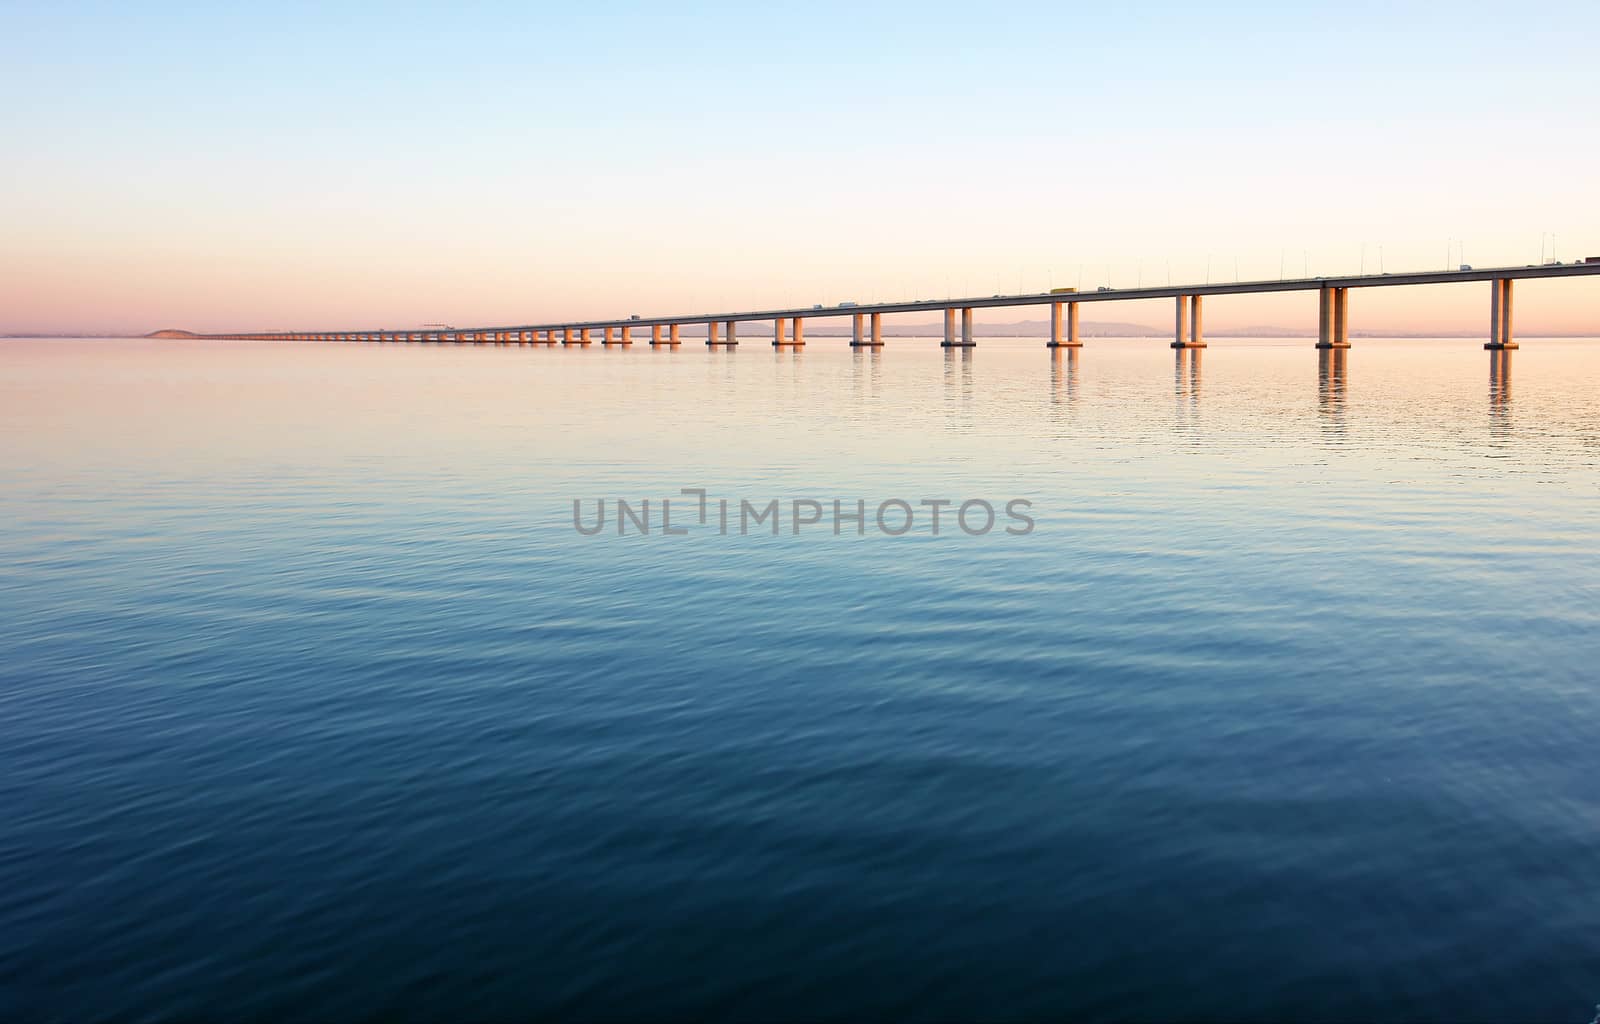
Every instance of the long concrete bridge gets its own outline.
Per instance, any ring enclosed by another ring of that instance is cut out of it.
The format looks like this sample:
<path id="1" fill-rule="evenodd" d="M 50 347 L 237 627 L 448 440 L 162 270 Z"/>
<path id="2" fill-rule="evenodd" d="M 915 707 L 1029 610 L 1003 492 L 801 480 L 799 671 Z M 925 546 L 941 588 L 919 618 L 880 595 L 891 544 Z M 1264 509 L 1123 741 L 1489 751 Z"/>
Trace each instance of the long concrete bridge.
<path id="1" fill-rule="evenodd" d="M 774 326 L 774 347 L 804 346 L 804 324 L 809 319 L 851 317 L 853 347 L 883 346 L 882 317 L 888 313 L 942 313 L 945 348 L 973 347 L 973 312 L 978 309 L 1048 306 L 1050 310 L 1049 348 L 1080 347 L 1079 307 L 1086 303 L 1168 298 L 1175 299 L 1173 349 L 1204 348 L 1203 301 L 1206 296 L 1313 290 L 1319 292 L 1318 349 L 1349 348 L 1349 293 L 1351 289 L 1479 282 L 1490 283 L 1488 350 L 1516 349 L 1513 330 L 1513 284 L 1514 280 L 1600 276 L 1600 260 L 1583 263 L 1293 279 L 1137 288 L 1101 288 L 1090 293 L 1063 289 L 1046 293 L 796 308 L 450 329 L 232 333 L 198 335 L 207 339 L 252 340 L 417 342 L 590 345 L 598 332 L 604 345 L 630 345 L 634 331 L 648 329 L 651 346 L 677 346 L 682 326 L 706 327 L 708 346 L 735 346 L 740 323 L 770 321 Z"/>

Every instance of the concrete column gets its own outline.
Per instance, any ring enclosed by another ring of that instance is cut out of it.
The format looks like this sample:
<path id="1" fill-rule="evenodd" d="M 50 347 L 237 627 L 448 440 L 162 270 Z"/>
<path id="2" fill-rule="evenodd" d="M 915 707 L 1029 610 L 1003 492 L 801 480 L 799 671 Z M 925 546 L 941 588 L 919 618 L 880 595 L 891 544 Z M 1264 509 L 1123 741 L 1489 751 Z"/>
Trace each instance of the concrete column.
<path id="1" fill-rule="evenodd" d="M 1187 331 L 1188 296 L 1178 295 L 1176 299 L 1175 328 L 1174 340 L 1172 344 L 1172 348 L 1181 348 L 1185 346 Z"/>
<path id="2" fill-rule="evenodd" d="M 952 347 L 955 342 L 955 312 L 954 308 L 946 308 L 944 312 L 944 336 L 943 347 Z"/>
<path id="3" fill-rule="evenodd" d="M 786 343 L 786 332 L 787 322 L 785 318 L 777 318 L 774 322 L 774 339 L 772 343 L 773 347 L 780 347 Z"/>
<path id="4" fill-rule="evenodd" d="M 706 346 L 713 347 L 719 345 L 719 326 L 717 321 L 710 321 L 707 325 L 707 335 Z"/>
<path id="5" fill-rule="evenodd" d="M 580 328 L 580 344 L 586 346 L 591 344 L 591 330 L 588 328 Z"/>
<path id="6" fill-rule="evenodd" d="M 1519 347 L 1514 338 L 1512 309 L 1513 301 L 1513 279 L 1506 278 L 1493 280 L 1491 298 L 1491 341 L 1484 347 L 1494 350 L 1511 350 Z"/>
<path id="7" fill-rule="evenodd" d="M 852 315 L 852 347 L 861 347 L 863 340 L 863 326 L 864 314 L 857 313 Z"/>
<path id="8" fill-rule="evenodd" d="M 613 344 L 615 336 L 615 328 L 611 326 L 604 327 L 603 345 L 609 345 Z"/>
<path id="9" fill-rule="evenodd" d="M 631 344 L 631 328 L 625 325 L 620 328 L 620 344 L 626 346 Z"/>
<path id="10" fill-rule="evenodd" d="M 1348 288 L 1320 288 L 1319 293 L 1318 322 L 1318 349 L 1348 348 Z"/>
<path id="11" fill-rule="evenodd" d="M 669 326 L 669 342 L 673 345 L 680 345 L 680 324 L 674 323 Z"/>
<path id="12" fill-rule="evenodd" d="M 573 337 L 572 330 L 569 326 L 568 328 L 562 328 L 562 345 L 569 345 L 573 343 Z"/>
<path id="13" fill-rule="evenodd" d="M 973 319 L 973 311 L 971 307 L 962 308 L 962 345 L 969 347 L 974 344 L 972 331 Z"/>
<path id="14" fill-rule="evenodd" d="M 793 344 L 797 346 L 804 346 L 804 337 L 803 318 L 795 317 L 793 323 Z"/>
<path id="15" fill-rule="evenodd" d="M 655 346 L 660 346 L 663 342 L 661 331 L 661 325 L 656 324 L 651 326 L 651 344 Z"/>
<path id="16" fill-rule="evenodd" d="M 1491 312 L 1490 339 L 1487 348 L 1491 350 L 1501 348 L 1502 304 L 1504 296 L 1503 279 L 1493 279 L 1491 283 Z"/>
<path id="17" fill-rule="evenodd" d="M 1046 347 L 1053 348 L 1071 348 L 1080 347 L 1078 324 L 1078 304 L 1074 302 L 1052 303 L 1051 332 L 1051 340 Z M 1063 336 L 1063 319 L 1066 327 L 1065 340 Z"/>
<path id="18" fill-rule="evenodd" d="M 736 331 L 737 325 L 736 321 L 729 320 L 725 324 L 726 346 L 733 346 L 738 345 Z"/>
<path id="19" fill-rule="evenodd" d="M 875 312 L 870 315 L 871 341 L 874 346 L 881 346 L 883 343 L 881 325 L 881 313 Z"/>
<path id="20" fill-rule="evenodd" d="M 1193 349 L 1205 347 L 1201 322 L 1202 306 L 1200 295 L 1178 296 L 1175 326 L 1175 339 L 1171 346 L 1175 349 Z M 1189 337 L 1184 338 L 1186 318 Z"/>
<path id="21" fill-rule="evenodd" d="M 1501 343 L 1504 348 L 1516 348 L 1517 344 L 1514 339 L 1513 322 L 1513 294 L 1514 280 L 1508 278 L 1503 281 L 1503 295 L 1501 307 L 1502 318 L 1501 335 Z"/>

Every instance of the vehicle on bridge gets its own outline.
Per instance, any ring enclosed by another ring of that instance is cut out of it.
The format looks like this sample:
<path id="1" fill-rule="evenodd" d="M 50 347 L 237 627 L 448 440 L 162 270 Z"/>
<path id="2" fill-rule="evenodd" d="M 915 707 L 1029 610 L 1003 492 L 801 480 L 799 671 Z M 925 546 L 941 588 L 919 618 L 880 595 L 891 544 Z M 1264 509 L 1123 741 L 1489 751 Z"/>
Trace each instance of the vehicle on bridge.
<path id="1" fill-rule="evenodd" d="M 1076 293 L 1078 289 L 1074 287 L 1066 287 L 1062 288 L 1054 288 L 1050 289 L 1049 294 L 1072 294 Z"/>

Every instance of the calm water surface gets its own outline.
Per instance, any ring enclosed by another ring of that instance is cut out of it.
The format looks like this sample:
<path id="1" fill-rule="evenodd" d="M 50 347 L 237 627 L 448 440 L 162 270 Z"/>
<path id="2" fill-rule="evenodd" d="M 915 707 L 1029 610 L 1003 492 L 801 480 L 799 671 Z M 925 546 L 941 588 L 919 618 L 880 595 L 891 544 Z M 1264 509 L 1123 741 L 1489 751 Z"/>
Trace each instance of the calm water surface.
<path id="1" fill-rule="evenodd" d="M 1054 361 L 1037 341 L 988 341 L 965 355 L 898 338 L 876 355 L 821 338 L 800 354 L 753 342 L 734 352 L 468 347 L 101 341 L 0 343 L 0 1020 L 237 1019 L 788 1018 L 1591 1020 L 1600 989 L 1600 342 L 1532 340 L 1498 363 L 1474 341 L 1359 341 L 1343 360 L 1320 359 L 1308 342 L 1217 341 L 1196 360 L 1153 341 L 1101 341 Z M 1038 527 L 1028 536 L 910 533 L 833 536 L 830 525 L 728 537 L 695 522 L 685 486 L 760 505 L 769 500 L 1030 499 Z M 681 498 L 688 537 L 575 533 L 571 500 Z"/>

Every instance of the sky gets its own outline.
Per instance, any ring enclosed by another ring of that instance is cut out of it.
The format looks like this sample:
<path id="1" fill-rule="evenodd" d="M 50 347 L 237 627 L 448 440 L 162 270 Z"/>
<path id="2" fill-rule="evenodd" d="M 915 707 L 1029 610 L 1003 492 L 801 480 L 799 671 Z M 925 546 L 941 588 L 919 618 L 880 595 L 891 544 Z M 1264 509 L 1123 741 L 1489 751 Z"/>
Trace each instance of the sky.
<path id="1" fill-rule="evenodd" d="M 804 3 L 102 4 L 0 1 L 0 176 L 0 333 L 356 328 L 510 323 L 1157 283 L 1533 263 L 1600 254 L 1600 3 L 1337 4 Z M 1456 330 L 1487 325 L 1487 285 L 1369 290 L 1351 301 L 1353 329 Z M 1600 330 L 1600 278 L 1519 285 L 1518 332 Z M 1208 302 L 1208 328 L 1312 324 L 1315 295 L 1294 293 Z M 1129 304 L 1106 317 L 1160 325 L 1168 308 Z"/>

